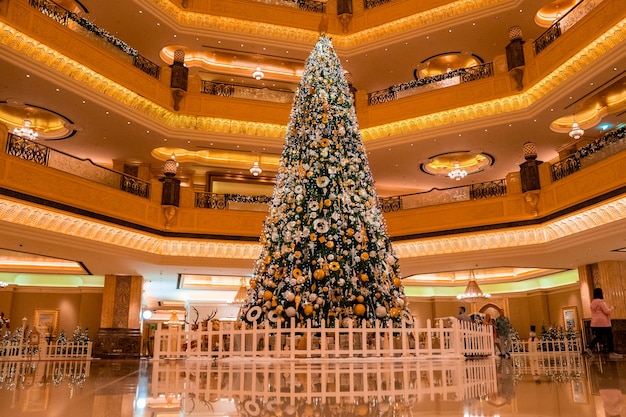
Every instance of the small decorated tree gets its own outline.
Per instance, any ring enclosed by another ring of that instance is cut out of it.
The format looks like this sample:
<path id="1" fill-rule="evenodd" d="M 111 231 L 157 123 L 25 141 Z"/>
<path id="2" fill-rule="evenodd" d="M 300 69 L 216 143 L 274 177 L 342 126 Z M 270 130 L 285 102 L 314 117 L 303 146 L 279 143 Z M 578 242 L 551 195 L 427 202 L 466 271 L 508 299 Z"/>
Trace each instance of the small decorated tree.
<path id="1" fill-rule="evenodd" d="M 322 34 L 307 62 L 302 79 L 296 93 L 269 212 L 260 240 L 262 247 L 241 313 L 241 319 L 248 324 L 290 322 L 293 317 L 299 327 L 309 320 L 313 327 L 353 324 L 371 326 L 377 318 L 386 325 L 400 322 L 404 317 L 410 320 L 397 260 L 390 243 L 357 122 L 355 110 L 346 79 L 330 39 Z"/>

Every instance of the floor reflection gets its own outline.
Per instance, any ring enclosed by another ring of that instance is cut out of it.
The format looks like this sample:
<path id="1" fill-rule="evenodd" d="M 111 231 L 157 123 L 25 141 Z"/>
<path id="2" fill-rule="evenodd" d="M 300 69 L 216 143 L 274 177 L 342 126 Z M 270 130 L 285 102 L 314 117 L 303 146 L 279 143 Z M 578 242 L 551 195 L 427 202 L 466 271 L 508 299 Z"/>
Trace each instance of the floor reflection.
<path id="1" fill-rule="evenodd" d="M 468 361 L 398 360 L 383 361 L 297 362 L 232 361 L 216 362 L 192 361 L 58 361 L 16 362 L 0 361 L 0 416 L 68 416 L 96 417 L 107 416 L 164 417 L 184 416 L 257 417 L 322 417 L 334 415 L 346 417 L 470 416 L 624 416 L 623 394 L 626 382 L 626 361 L 607 361 L 600 357 L 588 362 L 577 356 L 562 357 L 537 355 Z"/>

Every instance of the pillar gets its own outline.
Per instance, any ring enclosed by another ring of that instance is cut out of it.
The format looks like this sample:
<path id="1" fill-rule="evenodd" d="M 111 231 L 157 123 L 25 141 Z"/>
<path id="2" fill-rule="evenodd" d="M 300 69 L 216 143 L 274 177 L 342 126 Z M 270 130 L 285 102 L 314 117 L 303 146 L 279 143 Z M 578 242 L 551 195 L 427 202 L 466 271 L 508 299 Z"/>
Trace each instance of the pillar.
<path id="1" fill-rule="evenodd" d="M 93 350 L 93 356 L 103 358 L 140 358 L 140 318 L 143 280 L 143 276 L 106 275 L 105 280 L 102 311 L 101 316 L 100 328 L 95 340 Z"/>

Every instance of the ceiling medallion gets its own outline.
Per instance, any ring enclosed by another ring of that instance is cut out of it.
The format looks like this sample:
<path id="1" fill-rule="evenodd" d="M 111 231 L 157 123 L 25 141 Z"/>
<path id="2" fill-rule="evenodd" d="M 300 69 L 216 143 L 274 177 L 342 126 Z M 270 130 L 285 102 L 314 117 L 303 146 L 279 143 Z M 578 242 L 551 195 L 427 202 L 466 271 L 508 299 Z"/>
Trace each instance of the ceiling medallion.
<path id="1" fill-rule="evenodd" d="M 420 170 L 425 173 L 430 175 L 449 178 L 458 181 L 464 178 L 468 175 L 477 173 L 483 171 L 494 164 L 494 158 L 490 155 L 479 150 L 472 151 L 460 151 L 450 152 L 433 156 L 427 160 L 420 163 Z"/>
<path id="2" fill-rule="evenodd" d="M 66 139 L 75 135 L 81 128 L 66 117 L 52 110 L 31 104 L 26 103 L 19 99 L 14 98 L 10 98 L 5 101 L 0 101 L 0 122 L 15 129 L 12 130 L 13 134 L 32 140 L 40 139 L 45 140 L 57 140 Z"/>

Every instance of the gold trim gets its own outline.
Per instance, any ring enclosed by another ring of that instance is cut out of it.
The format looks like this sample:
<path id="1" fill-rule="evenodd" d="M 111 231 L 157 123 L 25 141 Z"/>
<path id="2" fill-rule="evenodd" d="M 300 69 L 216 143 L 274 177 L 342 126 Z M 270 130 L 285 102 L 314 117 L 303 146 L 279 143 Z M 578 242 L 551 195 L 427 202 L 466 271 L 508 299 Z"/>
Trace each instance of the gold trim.
<path id="1" fill-rule="evenodd" d="M 223 258 L 243 260 L 256 259 L 261 249 L 258 243 L 236 243 L 219 241 L 180 239 L 168 239 L 124 229 L 119 227 L 69 215 L 0 198 L 0 216 L 1 222 L 55 233 L 69 237 L 78 238 L 100 242 L 126 249 L 163 256 L 210 258 Z M 550 243 L 563 238 L 617 222 L 626 218 L 626 197 L 556 220 L 532 227 L 524 227 L 488 232 L 394 243 L 393 247 L 399 259 L 420 258 L 437 255 L 468 253 L 479 247 L 481 251 L 496 249 L 519 248 Z"/>

